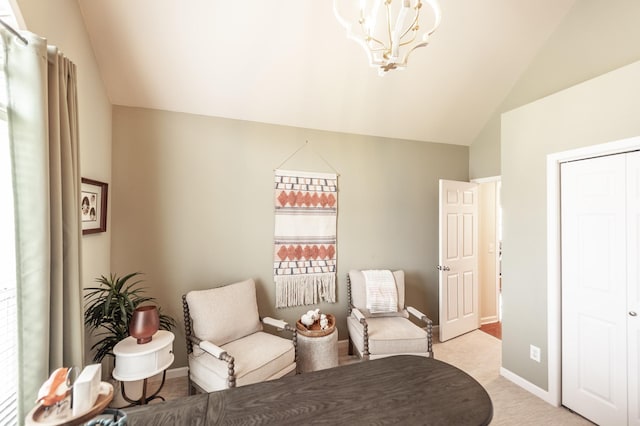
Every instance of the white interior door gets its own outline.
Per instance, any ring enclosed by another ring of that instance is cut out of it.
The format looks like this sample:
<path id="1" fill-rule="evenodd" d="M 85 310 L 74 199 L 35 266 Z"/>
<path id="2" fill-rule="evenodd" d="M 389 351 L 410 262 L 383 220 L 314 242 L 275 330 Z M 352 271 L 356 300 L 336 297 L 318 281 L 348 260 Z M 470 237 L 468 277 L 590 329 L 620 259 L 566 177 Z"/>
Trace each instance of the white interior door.
<path id="1" fill-rule="evenodd" d="M 626 298 L 627 287 L 626 214 L 626 188 L 625 155 L 616 155 L 561 164 L 562 246 L 562 400 L 564 405 L 600 425 L 627 425 L 627 322 Z"/>
<path id="2" fill-rule="evenodd" d="M 439 185 L 439 266 L 439 335 L 442 342 L 479 328 L 478 275 L 478 186 L 474 183 L 440 180 Z"/>

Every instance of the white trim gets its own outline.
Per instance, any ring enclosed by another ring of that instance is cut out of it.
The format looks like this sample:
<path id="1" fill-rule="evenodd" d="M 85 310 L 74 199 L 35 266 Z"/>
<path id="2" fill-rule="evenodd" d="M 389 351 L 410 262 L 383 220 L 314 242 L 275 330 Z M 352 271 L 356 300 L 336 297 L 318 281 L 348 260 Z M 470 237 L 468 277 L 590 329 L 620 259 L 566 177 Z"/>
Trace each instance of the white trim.
<path id="1" fill-rule="evenodd" d="M 481 317 L 480 321 L 481 325 L 491 324 L 494 323 L 499 322 L 499 319 L 497 315 L 494 315 L 486 317 Z"/>
<path id="2" fill-rule="evenodd" d="M 548 370 L 548 386 L 547 399 L 543 398 L 552 405 L 559 406 L 561 402 L 561 270 L 560 247 L 561 238 L 560 231 L 560 164 L 564 162 L 588 158 L 621 153 L 640 149 L 640 136 L 627 139 L 575 149 L 547 155 L 547 310 Z"/>
<path id="3" fill-rule="evenodd" d="M 560 177 L 559 166 L 561 162 L 561 157 L 555 154 L 547 155 L 547 337 L 548 359 L 548 396 L 551 404 L 558 407 L 561 403 L 561 311 L 560 256 Z"/>
<path id="4" fill-rule="evenodd" d="M 506 379 L 512 382 L 520 387 L 524 389 L 548 403 L 557 407 L 560 405 L 555 403 L 550 397 L 549 393 L 546 391 L 519 376 L 507 369 L 501 366 L 500 371 L 500 375 Z"/>
<path id="5" fill-rule="evenodd" d="M 347 355 L 348 353 L 348 346 L 349 340 L 347 339 L 343 340 L 339 340 L 337 344 L 338 344 L 338 352 L 339 356 L 342 355 Z"/>
<path id="6" fill-rule="evenodd" d="M 13 18 L 14 18 L 18 28 L 16 29 L 25 30 L 27 29 L 27 27 L 21 11 L 18 4 L 18 0 L 9 0 L 8 2 L 11 9 L 13 13 Z"/>
<path id="7" fill-rule="evenodd" d="M 188 367 L 179 367 L 171 369 L 167 369 L 165 379 L 167 380 L 176 378 L 187 377 L 188 375 Z M 161 373 L 150 378 L 150 383 L 161 381 Z"/>
<path id="8" fill-rule="evenodd" d="M 188 367 L 177 367 L 179 368 L 175 368 L 167 370 L 166 379 L 170 379 L 182 377 L 187 377 L 188 373 Z"/>

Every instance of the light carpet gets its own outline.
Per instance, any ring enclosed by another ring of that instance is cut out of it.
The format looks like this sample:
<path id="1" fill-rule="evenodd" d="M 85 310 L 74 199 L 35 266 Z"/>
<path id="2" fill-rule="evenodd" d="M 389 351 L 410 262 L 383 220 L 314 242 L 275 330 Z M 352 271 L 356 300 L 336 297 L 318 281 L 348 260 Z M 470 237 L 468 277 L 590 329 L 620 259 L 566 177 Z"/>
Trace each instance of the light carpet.
<path id="1" fill-rule="evenodd" d="M 477 330 L 443 343 L 438 342 L 438 336 L 434 334 L 434 357 L 457 367 L 468 373 L 484 386 L 491 398 L 494 406 L 494 416 L 491 425 L 593 425 L 589 421 L 571 412 L 565 408 L 553 406 L 501 376 L 499 374 L 501 363 L 501 341 L 487 333 Z"/>

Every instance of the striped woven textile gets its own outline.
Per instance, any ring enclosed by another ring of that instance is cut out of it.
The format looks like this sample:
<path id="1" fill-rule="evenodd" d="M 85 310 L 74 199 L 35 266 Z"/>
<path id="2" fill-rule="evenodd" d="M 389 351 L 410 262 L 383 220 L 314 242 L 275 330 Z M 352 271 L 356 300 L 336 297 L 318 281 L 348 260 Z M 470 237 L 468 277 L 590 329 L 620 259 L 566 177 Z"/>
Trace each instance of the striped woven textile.
<path id="1" fill-rule="evenodd" d="M 280 308 L 329 302 L 335 303 L 336 263 L 337 174 L 276 170 L 274 187 L 275 217 L 274 248 L 274 278 L 276 289 L 276 307 Z"/>
<path id="2" fill-rule="evenodd" d="M 362 270 L 365 279 L 366 297 L 366 308 L 372 313 L 385 313 L 398 311 L 398 300 L 397 289 L 394 277 L 390 270 Z"/>

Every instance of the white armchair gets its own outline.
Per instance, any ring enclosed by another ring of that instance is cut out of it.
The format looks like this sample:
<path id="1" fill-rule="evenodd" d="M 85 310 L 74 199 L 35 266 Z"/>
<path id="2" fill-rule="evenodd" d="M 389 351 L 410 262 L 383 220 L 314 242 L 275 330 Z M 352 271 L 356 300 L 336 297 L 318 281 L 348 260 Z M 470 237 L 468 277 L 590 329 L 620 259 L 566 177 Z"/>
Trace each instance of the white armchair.
<path id="1" fill-rule="evenodd" d="M 397 312 L 372 313 L 367 308 L 367 293 L 365 276 L 362 271 L 352 270 L 347 275 L 349 307 L 349 314 L 347 318 L 347 324 L 349 335 L 349 354 L 353 354 L 354 350 L 361 359 L 373 359 L 402 354 L 418 355 L 433 358 L 432 341 L 432 321 L 425 315 L 413 307 L 405 305 L 405 294 L 404 271 L 400 270 L 393 272 L 397 293 Z M 418 326 L 409 319 L 410 314 L 423 323 L 424 328 Z"/>
<path id="2" fill-rule="evenodd" d="M 258 313 L 254 280 L 250 279 L 242 282 L 206 290 L 192 291 L 182 296 L 189 367 L 189 393 L 192 394 L 194 389 L 207 392 L 255 383 L 278 378 L 290 374 L 296 374 L 296 330 L 284 322 L 267 317 L 261 320 Z M 292 339 L 286 339 L 263 331 L 263 323 L 292 333 Z"/>

